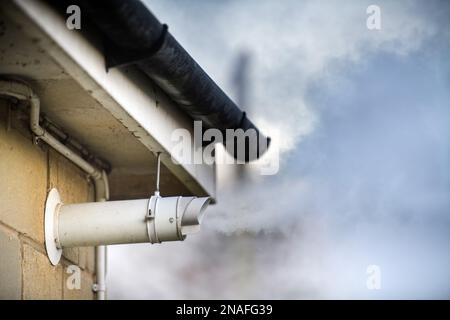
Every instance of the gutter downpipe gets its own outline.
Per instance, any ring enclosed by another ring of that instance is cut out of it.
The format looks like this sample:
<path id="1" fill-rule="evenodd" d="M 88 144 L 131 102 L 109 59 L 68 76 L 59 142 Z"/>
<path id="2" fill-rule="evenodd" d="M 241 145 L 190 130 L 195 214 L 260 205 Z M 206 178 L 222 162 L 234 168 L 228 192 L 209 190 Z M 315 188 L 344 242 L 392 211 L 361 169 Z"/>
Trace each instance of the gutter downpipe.
<path id="1" fill-rule="evenodd" d="M 5 96 L 12 97 L 18 100 L 24 101 L 28 101 L 30 105 L 30 128 L 35 136 L 35 141 L 42 140 L 68 159 L 84 171 L 93 179 L 95 190 L 95 202 L 103 202 L 109 200 L 109 186 L 106 171 L 97 169 L 54 137 L 39 125 L 40 113 L 40 98 L 34 93 L 30 87 L 18 81 L 12 81 L 0 80 L 0 96 Z M 97 300 L 106 300 L 106 265 L 107 261 L 106 252 L 106 246 L 98 246 L 95 248 L 96 262 L 96 273 L 97 283 L 93 285 L 93 289 L 97 294 Z"/>

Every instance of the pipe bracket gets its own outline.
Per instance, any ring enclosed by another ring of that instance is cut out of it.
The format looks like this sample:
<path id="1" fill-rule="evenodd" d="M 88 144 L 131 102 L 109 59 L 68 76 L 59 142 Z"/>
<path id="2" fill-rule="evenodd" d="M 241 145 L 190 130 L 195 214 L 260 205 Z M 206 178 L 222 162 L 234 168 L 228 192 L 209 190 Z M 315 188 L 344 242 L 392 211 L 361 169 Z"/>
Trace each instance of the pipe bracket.
<path id="1" fill-rule="evenodd" d="M 147 227 L 147 232 L 150 244 L 151 243 L 160 243 L 160 242 L 157 237 L 155 227 L 155 216 L 156 206 L 159 196 L 153 196 L 149 199 L 148 204 L 147 212 L 145 218 L 145 219 Z"/>
<path id="2" fill-rule="evenodd" d="M 106 286 L 104 285 L 99 285 L 98 283 L 94 283 L 92 286 L 92 290 L 95 292 L 106 292 Z"/>

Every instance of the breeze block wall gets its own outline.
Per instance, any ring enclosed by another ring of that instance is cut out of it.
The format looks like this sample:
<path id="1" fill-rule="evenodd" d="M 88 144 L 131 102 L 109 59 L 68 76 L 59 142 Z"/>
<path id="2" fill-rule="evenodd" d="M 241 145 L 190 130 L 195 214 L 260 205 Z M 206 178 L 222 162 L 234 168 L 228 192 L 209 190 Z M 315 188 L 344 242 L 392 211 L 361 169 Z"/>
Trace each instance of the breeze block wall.
<path id="1" fill-rule="evenodd" d="M 62 259 L 58 266 L 52 266 L 47 257 L 44 244 L 44 209 L 47 192 L 56 186 L 64 203 L 72 203 L 94 201 L 94 189 L 84 172 L 44 143 L 34 144 L 30 133 L 24 128 L 16 128 L 14 121 L 17 117 L 10 107 L 10 103 L 0 97 L 0 299 L 93 299 L 92 285 L 95 279 L 95 252 L 93 247 L 79 248 L 72 248 L 64 251 Z M 68 280 L 73 280 L 70 265 L 78 265 L 80 272 L 79 289 L 67 285 Z"/>

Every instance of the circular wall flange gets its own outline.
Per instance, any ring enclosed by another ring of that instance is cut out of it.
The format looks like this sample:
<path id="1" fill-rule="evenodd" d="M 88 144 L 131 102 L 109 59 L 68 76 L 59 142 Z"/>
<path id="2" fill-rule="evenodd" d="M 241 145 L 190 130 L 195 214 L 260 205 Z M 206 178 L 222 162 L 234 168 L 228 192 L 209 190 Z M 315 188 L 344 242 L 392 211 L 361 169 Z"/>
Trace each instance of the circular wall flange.
<path id="1" fill-rule="evenodd" d="M 47 254 L 50 261 L 52 265 L 56 265 L 59 263 L 62 253 L 62 249 L 57 247 L 56 242 L 57 215 L 58 213 L 59 207 L 62 203 L 58 192 L 56 188 L 50 190 L 47 198 L 45 208 L 44 224 L 45 232 L 45 245 Z"/>

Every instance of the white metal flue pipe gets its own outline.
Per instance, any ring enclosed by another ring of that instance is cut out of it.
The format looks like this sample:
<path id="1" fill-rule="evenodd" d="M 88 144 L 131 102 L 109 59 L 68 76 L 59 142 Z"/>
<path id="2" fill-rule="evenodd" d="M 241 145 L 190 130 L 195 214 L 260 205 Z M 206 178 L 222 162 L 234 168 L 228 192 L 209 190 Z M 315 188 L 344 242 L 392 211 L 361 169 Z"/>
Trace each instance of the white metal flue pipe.
<path id="1" fill-rule="evenodd" d="M 59 248 L 121 244 L 142 243 L 159 243 L 169 241 L 182 241 L 187 235 L 198 231 L 206 208 L 209 203 L 209 197 L 198 198 L 193 196 L 185 197 L 162 197 L 155 195 L 148 199 L 100 202 L 73 204 L 60 204 L 56 209 L 56 229 L 55 233 L 56 243 Z"/>
<path id="2" fill-rule="evenodd" d="M 149 238 L 145 218 L 148 208 L 148 199 L 140 200 L 116 201 L 74 204 L 63 204 L 59 210 L 58 219 L 58 234 L 59 246 L 63 248 L 68 247 L 79 247 L 95 245 L 106 245 L 149 242 Z"/>
<path id="3" fill-rule="evenodd" d="M 40 98 L 34 93 L 32 89 L 22 82 L 16 81 L 0 80 L 0 96 L 12 97 L 18 100 L 24 101 L 28 101 L 30 106 L 30 128 L 36 138 L 45 142 L 83 170 L 92 178 L 95 186 L 95 197 L 96 201 L 107 201 L 109 198 L 109 186 L 106 173 L 96 168 L 77 154 L 63 144 L 39 125 L 40 113 Z M 97 285 L 96 283 L 97 298 L 101 300 L 105 299 L 106 284 L 106 248 L 102 246 L 96 248 L 96 269 Z"/>

